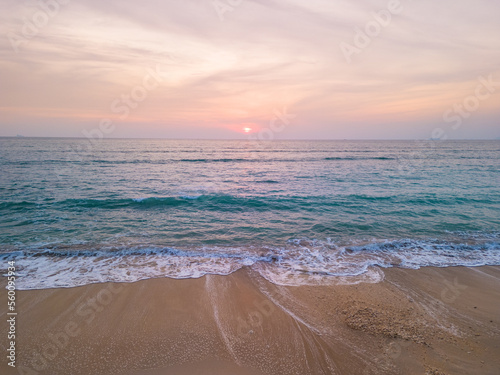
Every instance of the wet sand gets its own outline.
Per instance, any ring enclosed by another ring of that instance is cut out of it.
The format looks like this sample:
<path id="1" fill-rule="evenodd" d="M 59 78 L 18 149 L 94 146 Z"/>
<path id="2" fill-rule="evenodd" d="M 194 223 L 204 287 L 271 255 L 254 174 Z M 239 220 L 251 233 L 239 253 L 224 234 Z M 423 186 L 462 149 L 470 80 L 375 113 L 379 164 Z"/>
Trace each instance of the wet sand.
<path id="1" fill-rule="evenodd" d="M 206 276 L 199 279 L 179 280 L 161 278 L 127 284 L 107 283 L 74 288 L 25 291 L 17 291 L 17 368 L 8 367 L 5 354 L 0 364 L 0 374 L 101 375 L 208 375 L 403 374 L 499 374 L 500 368 L 500 267 L 452 268 L 429 268 L 417 270 L 385 269 L 383 282 L 372 284 L 285 287 L 271 284 L 251 269 L 243 269 L 228 276 Z M 3 277 L 0 298 L 0 349 L 7 353 L 7 300 L 6 281 Z"/>

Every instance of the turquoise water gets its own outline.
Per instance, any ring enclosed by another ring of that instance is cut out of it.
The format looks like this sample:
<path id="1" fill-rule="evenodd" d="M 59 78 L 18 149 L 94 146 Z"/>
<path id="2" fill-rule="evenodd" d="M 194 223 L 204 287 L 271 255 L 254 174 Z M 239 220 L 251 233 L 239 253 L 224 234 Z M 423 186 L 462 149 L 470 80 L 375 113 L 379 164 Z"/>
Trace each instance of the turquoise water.
<path id="1" fill-rule="evenodd" d="M 376 265 L 405 267 L 500 264 L 500 141 L 298 141 L 276 142 L 242 141 L 40 139 L 29 138 L 0 138 L 0 251 L 3 259 L 17 259 L 23 288 L 70 286 L 103 281 L 131 281 L 151 277 L 198 277 L 207 273 L 226 274 L 244 266 L 251 266 L 271 281 L 284 284 L 323 282 L 325 278 L 367 274 Z"/>

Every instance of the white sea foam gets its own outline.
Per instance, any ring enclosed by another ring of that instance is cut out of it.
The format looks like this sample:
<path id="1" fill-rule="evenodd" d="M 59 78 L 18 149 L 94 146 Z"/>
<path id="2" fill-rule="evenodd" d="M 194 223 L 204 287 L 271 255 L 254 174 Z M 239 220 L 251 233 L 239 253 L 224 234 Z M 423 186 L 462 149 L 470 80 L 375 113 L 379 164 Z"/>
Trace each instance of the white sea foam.
<path id="1" fill-rule="evenodd" d="M 118 248 L 104 248 L 93 250 L 80 246 L 68 249 L 34 250 L 17 251 L 0 255 L 1 264 L 7 264 L 6 260 L 15 260 L 18 274 L 17 287 L 21 289 L 39 289 L 61 287 L 71 287 L 103 282 L 132 282 L 145 279 L 162 277 L 179 278 L 198 278 L 208 274 L 227 275 L 243 267 L 251 267 L 272 283 L 283 285 L 321 285 L 333 283 L 349 284 L 363 282 L 379 282 L 384 278 L 381 268 L 398 267 L 415 269 L 426 266 L 435 266 L 439 267 L 458 266 L 500 265 L 500 246 L 498 242 L 492 241 L 470 244 L 446 242 L 435 240 L 418 240 L 376 241 L 348 246 L 327 242 L 299 239 L 290 241 L 285 247 L 208 247 L 181 249 L 153 246 L 130 246 Z"/>

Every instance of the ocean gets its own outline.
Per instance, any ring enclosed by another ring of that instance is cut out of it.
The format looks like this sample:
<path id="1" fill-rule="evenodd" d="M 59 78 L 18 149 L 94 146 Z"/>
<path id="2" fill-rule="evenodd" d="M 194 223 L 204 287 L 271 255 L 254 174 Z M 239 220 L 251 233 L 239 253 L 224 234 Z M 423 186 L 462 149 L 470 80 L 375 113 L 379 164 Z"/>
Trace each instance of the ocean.
<path id="1" fill-rule="evenodd" d="M 76 286 L 107 281 L 128 282 L 157 277 L 194 278 L 209 274 L 227 275 L 243 267 L 249 267 L 273 283 L 284 285 L 316 285 L 330 283 L 376 282 L 383 278 L 383 269 L 389 267 L 411 268 L 461 266 L 500 265 L 500 141 L 307 141 L 96 139 L 0 138 L 0 272 L 6 273 L 7 261 L 16 261 L 18 289 L 37 289 Z"/>

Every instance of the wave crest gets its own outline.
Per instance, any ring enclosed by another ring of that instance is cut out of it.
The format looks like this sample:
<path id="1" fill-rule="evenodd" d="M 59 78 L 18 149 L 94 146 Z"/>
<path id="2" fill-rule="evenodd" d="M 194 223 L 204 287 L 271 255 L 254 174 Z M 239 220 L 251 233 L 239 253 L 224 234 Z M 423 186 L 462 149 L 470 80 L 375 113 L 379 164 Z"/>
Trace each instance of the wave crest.
<path id="1" fill-rule="evenodd" d="M 303 239 L 290 240 L 284 247 L 202 247 L 187 249 L 156 246 L 125 246 L 94 249 L 85 246 L 47 249 L 34 249 L 1 254 L 2 264 L 7 264 L 6 260 L 15 260 L 19 275 L 18 284 L 19 289 L 37 289 L 61 287 L 71 287 L 102 282 L 132 282 L 144 279 L 163 277 L 181 278 L 197 278 L 207 274 L 227 275 L 243 267 L 250 267 L 271 282 L 281 285 L 293 285 L 358 282 L 378 282 L 384 277 L 376 268 L 400 267 L 416 269 L 427 266 L 435 267 L 500 265 L 500 243 L 497 237 L 486 236 L 482 238 L 476 237 L 472 243 L 454 242 L 432 239 L 423 240 L 407 239 L 376 241 L 346 245 L 333 242 Z"/>

